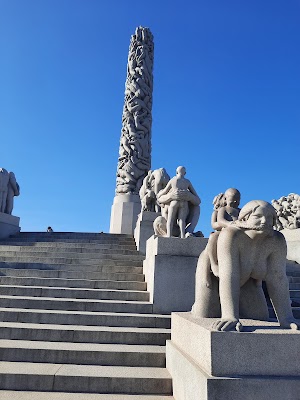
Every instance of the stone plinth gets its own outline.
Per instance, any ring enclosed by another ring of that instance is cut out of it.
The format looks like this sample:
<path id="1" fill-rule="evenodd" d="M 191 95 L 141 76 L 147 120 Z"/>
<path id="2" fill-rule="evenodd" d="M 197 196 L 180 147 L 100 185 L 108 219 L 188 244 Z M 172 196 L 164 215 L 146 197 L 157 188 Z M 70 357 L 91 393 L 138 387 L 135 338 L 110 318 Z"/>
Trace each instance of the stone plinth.
<path id="1" fill-rule="evenodd" d="M 110 229 L 110 233 L 125 234 L 133 234 L 136 225 L 137 219 L 141 209 L 141 204 L 140 199 L 138 195 L 124 194 L 126 195 L 119 195 L 115 196 L 111 211 Z"/>
<path id="2" fill-rule="evenodd" d="M 134 232 L 134 236 L 137 248 L 137 250 L 143 254 L 146 254 L 146 243 L 149 238 L 153 235 L 154 235 L 153 223 L 156 218 L 162 214 L 160 213 L 147 211 L 143 211 L 139 214 Z"/>
<path id="3" fill-rule="evenodd" d="M 252 320 L 241 320 L 246 330 L 242 332 L 222 332 L 212 331 L 211 326 L 215 319 L 194 319 L 190 313 L 173 313 L 172 318 L 172 329 L 171 336 L 172 340 L 167 342 L 167 367 L 173 378 L 173 384 L 174 396 L 176 400 L 188 399 L 193 400 L 235 400 L 243 398 L 243 400 L 262 400 L 271 399 L 277 400 L 298 398 L 300 387 L 300 366 L 299 362 L 300 350 L 300 332 L 280 328 L 278 323 Z"/>
<path id="4" fill-rule="evenodd" d="M 20 225 L 19 227 L 20 218 L 15 216 L 4 213 L 0 213 L 0 239 L 3 239 L 9 237 L 9 236 L 17 233 L 20 232 Z"/>
<path id="5" fill-rule="evenodd" d="M 280 231 L 284 236 L 286 240 L 287 244 L 287 259 L 292 261 L 296 261 L 299 265 L 300 263 L 300 228 L 296 229 L 284 229 Z"/>
<path id="6" fill-rule="evenodd" d="M 143 267 L 148 290 L 150 293 L 150 301 L 153 302 L 153 313 L 170 313 L 174 311 L 190 311 L 195 299 L 195 275 L 198 258 L 200 254 L 204 249 L 207 243 L 207 238 L 191 237 L 184 239 L 178 238 L 156 237 L 153 236 L 147 240 L 146 249 L 146 259 L 144 260 Z"/>

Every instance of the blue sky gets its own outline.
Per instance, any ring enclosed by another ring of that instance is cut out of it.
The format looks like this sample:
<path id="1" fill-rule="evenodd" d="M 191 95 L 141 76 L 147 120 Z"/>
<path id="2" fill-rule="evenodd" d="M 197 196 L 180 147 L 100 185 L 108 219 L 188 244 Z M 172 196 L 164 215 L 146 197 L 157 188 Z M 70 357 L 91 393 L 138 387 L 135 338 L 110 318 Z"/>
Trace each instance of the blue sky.
<path id="1" fill-rule="evenodd" d="M 14 172 L 21 187 L 21 196 L 15 200 L 14 214 L 20 216 L 22 231 L 44 231 L 49 224 L 56 231 L 108 232 L 111 207 L 114 195 L 128 50 L 131 35 L 138 25 L 149 27 L 154 35 L 155 46 L 152 143 L 152 168 L 165 167 L 172 177 L 178 164 L 186 166 L 187 174 L 202 200 L 201 216 L 198 226 L 206 235 L 210 232 L 210 219 L 213 197 L 229 187 L 237 187 L 242 193 L 242 205 L 253 199 L 271 200 L 292 192 L 299 192 L 300 110 L 300 1 L 256 0 L 247 1 L 233 0 L 198 1 L 154 0 L 148 2 L 117 0 L 0 0 L 0 96 L 1 166 Z"/>

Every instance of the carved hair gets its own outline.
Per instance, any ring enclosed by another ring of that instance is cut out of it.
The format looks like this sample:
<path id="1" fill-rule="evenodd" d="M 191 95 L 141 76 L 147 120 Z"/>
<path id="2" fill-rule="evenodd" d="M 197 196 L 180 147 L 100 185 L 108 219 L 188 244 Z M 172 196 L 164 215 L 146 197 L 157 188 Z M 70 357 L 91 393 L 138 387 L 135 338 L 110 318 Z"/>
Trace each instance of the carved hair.
<path id="1" fill-rule="evenodd" d="M 248 202 L 241 210 L 238 219 L 240 221 L 247 221 L 252 213 L 255 212 L 256 209 L 261 206 L 268 208 L 268 209 L 271 213 L 273 217 L 273 226 L 275 226 L 277 221 L 277 217 L 276 212 L 273 206 L 269 203 L 265 201 L 259 200 L 255 200 Z"/>

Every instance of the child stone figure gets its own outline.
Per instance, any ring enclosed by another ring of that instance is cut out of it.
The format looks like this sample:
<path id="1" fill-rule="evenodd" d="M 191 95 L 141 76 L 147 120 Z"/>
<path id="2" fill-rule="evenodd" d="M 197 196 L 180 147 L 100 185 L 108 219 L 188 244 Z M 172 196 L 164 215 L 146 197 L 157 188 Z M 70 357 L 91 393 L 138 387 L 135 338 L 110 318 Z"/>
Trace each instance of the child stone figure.
<path id="1" fill-rule="evenodd" d="M 186 222 L 189 212 L 188 198 L 187 194 L 191 193 L 197 196 L 197 194 L 190 181 L 184 177 L 186 173 L 185 167 L 179 166 L 176 170 L 176 176 L 171 179 L 163 190 L 159 192 L 158 198 L 159 197 L 168 193 L 172 193 L 177 194 L 178 200 L 171 200 L 169 204 L 168 210 L 167 225 L 167 237 L 171 237 L 174 224 L 177 218 L 180 230 L 180 234 L 181 238 L 185 237 Z"/>

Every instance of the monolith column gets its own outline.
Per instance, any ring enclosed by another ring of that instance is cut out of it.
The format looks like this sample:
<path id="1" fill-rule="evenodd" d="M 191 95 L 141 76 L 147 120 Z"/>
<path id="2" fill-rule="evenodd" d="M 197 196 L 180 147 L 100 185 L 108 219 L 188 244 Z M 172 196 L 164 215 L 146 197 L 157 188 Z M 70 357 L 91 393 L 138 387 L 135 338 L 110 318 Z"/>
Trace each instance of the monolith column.
<path id="1" fill-rule="evenodd" d="M 111 213 L 110 229 L 110 233 L 121 233 L 132 234 L 134 230 L 137 219 L 141 206 L 139 195 L 139 190 L 145 177 L 151 166 L 151 136 L 152 114 L 153 70 L 153 52 L 154 48 L 153 37 L 149 28 L 138 27 L 131 39 L 129 50 L 127 70 L 127 77 L 125 87 L 125 96 L 122 119 L 122 126 L 117 170 L 116 191 Z"/>

